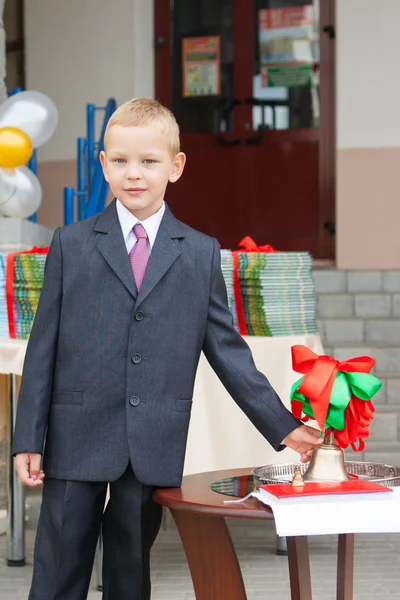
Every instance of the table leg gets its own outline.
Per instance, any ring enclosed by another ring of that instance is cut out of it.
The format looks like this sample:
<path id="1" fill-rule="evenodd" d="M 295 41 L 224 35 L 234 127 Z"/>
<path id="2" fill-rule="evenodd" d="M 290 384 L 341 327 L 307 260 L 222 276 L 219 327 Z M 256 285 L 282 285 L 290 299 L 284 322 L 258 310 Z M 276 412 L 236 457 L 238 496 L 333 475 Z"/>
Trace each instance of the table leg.
<path id="1" fill-rule="evenodd" d="M 246 600 L 246 594 L 240 568 L 230 534 L 223 517 L 176 510 L 171 510 L 183 544 L 189 567 L 197 600 Z"/>
<path id="2" fill-rule="evenodd" d="M 307 536 L 289 536 L 287 540 L 288 557 L 291 593 L 291 600 L 312 600 L 312 593 L 308 544 Z"/>
<path id="3" fill-rule="evenodd" d="M 338 537 L 338 549 L 337 572 L 337 600 L 353 600 L 354 561 L 354 534 L 340 534 Z"/>
<path id="4" fill-rule="evenodd" d="M 25 501 L 24 489 L 20 481 L 14 468 L 13 459 L 11 452 L 17 405 L 17 386 L 16 377 L 13 373 L 10 377 L 10 412 L 9 425 L 8 448 L 8 545 L 7 562 L 8 566 L 23 566 L 25 563 Z"/>
<path id="5" fill-rule="evenodd" d="M 287 546 L 286 537 L 283 537 L 276 535 L 276 554 L 282 556 L 287 556 Z"/>

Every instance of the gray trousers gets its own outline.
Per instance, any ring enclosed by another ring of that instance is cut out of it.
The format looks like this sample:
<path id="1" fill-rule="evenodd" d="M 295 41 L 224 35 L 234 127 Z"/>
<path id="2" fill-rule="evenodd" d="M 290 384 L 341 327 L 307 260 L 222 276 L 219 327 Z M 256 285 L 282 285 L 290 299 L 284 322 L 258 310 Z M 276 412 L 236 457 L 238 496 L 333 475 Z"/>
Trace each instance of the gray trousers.
<path id="1" fill-rule="evenodd" d="M 162 514 L 162 508 L 151 500 L 154 488 L 143 485 L 138 481 L 129 465 L 123 476 L 110 484 L 110 499 L 104 512 L 107 487 L 107 482 L 81 482 L 50 479 L 44 480 L 43 497 L 35 545 L 33 577 L 29 600 L 86 600 L 90 582 L 97 542 L 101 527 L 103 538 L 103 600 L 149 600 L 151 592 L 150 579 L 150 551 L 159 530 Z"/>

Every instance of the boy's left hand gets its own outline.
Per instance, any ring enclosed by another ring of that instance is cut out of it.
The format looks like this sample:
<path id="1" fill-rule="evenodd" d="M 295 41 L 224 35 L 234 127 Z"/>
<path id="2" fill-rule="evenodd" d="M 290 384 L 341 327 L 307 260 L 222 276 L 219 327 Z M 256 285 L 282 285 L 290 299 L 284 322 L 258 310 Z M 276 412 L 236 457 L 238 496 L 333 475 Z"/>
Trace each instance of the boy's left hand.
<path id="1" fill-rule="evenodd" d="M 323 443 L 323 438 L 322 438 L 319 430 L 305 425 L 301 425 L 295 429 L 289 434 L 285 438 L 283 443 L 300 454 L 300 458 L 301 462 L 309 462 L 313 452 L 316 447 Z"/>

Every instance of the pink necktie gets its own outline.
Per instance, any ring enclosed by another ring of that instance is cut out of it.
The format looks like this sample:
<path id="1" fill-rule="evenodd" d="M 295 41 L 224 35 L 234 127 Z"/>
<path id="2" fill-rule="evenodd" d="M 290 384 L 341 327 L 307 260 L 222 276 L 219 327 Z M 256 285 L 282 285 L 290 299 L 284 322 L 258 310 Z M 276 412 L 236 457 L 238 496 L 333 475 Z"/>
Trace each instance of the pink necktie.
<path id="1" fill-rule="evenodd" d="M 138 292 L 140 289 L 149 258 L 149 251 L 147 242 L 148 238 L 145 228 L 138 222 L 133 228 L 137 240 L 129 254 L 129 257 Z"/>

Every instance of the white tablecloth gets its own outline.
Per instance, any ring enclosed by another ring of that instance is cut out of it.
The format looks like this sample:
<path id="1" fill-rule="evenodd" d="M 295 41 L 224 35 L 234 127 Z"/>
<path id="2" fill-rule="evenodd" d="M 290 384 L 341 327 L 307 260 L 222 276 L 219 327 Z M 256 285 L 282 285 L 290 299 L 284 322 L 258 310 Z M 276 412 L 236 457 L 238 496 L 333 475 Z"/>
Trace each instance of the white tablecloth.
<path id="1" fill-rule="evenodd" d="M 292 462 L 298 460 L 298 454 L 288 449 L 279 453 L 275 452 L 259 433 L 227 393 L 202 354 L 196 379 L 184 474 L 223 469 L 258 466 L 278 462 Z M 289 394 L 292 383 L 301 376 L 291 369 L 291 345 L 302 343 L 318 354 L 324 353 L 319 335 L 298 335 L 294 336 L 269 338 L 249 336 L 245 338 L 251 349 L 258 369 L 266 375 L 286 406 L 289 407 Z M 0 373 L 22 374 L 22 370 L 26 347 L 26 341 L 0 338 Z"/>
<path id="2" fill-rule="evenodd" d="M 277 534 L 283 537 L 288 536 L 302 536 L 351 533 L 400 533 L 400 487 L 394 487 L 391 492 L 357 493 L 350 494 L 326 495 L 279 499 L 265 490 L 253 492 L 254 496 L 273 509 Z"/>
<path id="3" fill-rule="evenodd" d="M 250 496 L 256 497 L 259 501 L 270 507 L 273 511 L 277 535 L 281 537 L 355 533 L 400 533 L 400 487 L 393 487 L 391 492 L 386 488 L 379 492 L 323 495 L 283 498 L 278 498 L 266 490 L 261 488 L 252 492 L 247 496 L 238 500 L 232 500 L 224 501 L 225 504 L 237 504 L 245 502 Z"/>
<path id="4" fill-rule="evenodd" d="M 0 374 L 10 374 L 21 375 L 26 351 L 27 342 L 23 340 L 16 340 L 4 338 L 0 338 Z"/>

